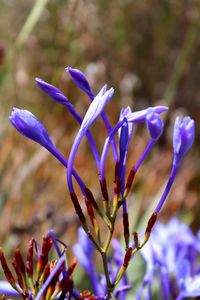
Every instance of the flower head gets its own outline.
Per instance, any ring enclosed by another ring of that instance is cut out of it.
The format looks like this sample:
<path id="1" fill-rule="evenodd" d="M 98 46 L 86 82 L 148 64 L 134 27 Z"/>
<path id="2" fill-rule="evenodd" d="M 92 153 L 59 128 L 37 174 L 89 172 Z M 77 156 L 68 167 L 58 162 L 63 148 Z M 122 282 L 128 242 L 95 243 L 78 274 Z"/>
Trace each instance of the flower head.
<path id="1" fill-rule="evenodd" d="M 66 68 L 66 71 L 69 72 L 70 75 L 75 84 L 82 90 L 89 95 L 89 96 L 92 100 L 94 97 L 87 79 L 83 73 L 79 70 L 71 67 L 70 66 Z"/>
<path id="2" fill-rule="evenodd" d="M 163 131 L 163 122 L 160 117 L 159 114 L 153 111 L 151 110 L 153 109 L 149 109 L 147 114 L 146 117 L 146 121 L 147 127 L 149 131 L 150 135 L 152 139 L 157 140 L 161 135 Z"/>
<path id="3" fill-rule="evenodd" d="M 92 124 L 103 111 L 104 108 L 109 101 L 112 97 L 115 89 L 111 88 L 108 91 L 106 85 L 104 85 L 100 91 L 94 99 L 90 105 L 83 119 L 80 130 L 81 131 L 85 134 L 85 132 Z"/>
<path id="4" fill-rule="evenodd" d="M 151 109 L 152 114 L 153 113 L 155 113 L 159 114 L 168 110 L 168 107 L 164 106 L 157 106 L 153 107 L 150 107 L 146 109 L 139 111 L 134 112 L 130 112 L 127 116 L 128 123 L 129 122 L 145 122 L 147 114 L 148 114 Z"/>
<path id="5" fill-rule="evenodd" d="M 189 150 L 191 147 L 194 141 L 195 129 L 194 120 L 193 120 L 188 116 L 183 118 L 183 120 L 179 117 L 176 118 L 174 128 L 173 142 L 174 152 L 174 165 L 179 165 L 183 158 Z"/>
<path id="6" fill-rule="evenodd" d="M 54 101 L 66 106 L 66 105 L 68 106 L 70 104 L 68 100 L 59 89 L 48 83 L 43 80 L 44 79 L 39 78 L 35 78 L 36 83 L 38 87 L 42 90 Z"/>
<path id="7" fill-rule="evenodd" d="M 32 113 L 27 110 L 22 110 L 17 108 L 13 108 L 13 110 L 9 119 L 12 124 L 21 134 L 30 139 L 38 143 L 44 147 L 51 147 L 54 145 L 53 144 L 49 136 L 47 131 L 43 125 Z"/>

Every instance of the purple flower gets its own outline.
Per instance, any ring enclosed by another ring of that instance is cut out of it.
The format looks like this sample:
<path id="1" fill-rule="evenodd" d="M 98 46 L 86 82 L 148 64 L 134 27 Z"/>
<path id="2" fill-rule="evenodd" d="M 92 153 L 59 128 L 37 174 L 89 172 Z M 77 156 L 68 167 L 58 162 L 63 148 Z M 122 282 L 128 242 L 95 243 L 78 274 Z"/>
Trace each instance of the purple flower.
<path id="1" fill-rule="evenodd" d="M 124 122 L 125 122 L 126 119 L 129 125 L 130 122 L 132 124 L 140 122 L 145 122 L 150 109 L 151 114 L 152 113 L 160 113 L 164 112 L 169 109 L 165 106 L 155 106 L 157 107 L 152 107 L 144 110 L 133 112 L 132 113 L 129 107 L 128 107 L 122 110 L 120 116 L 120 118 L 118 122 L 109 134 L 109 135 L 104 144 L 104 146 L 102 152 L 100 164 L 100 177 L 103 182 L 104 176 L 104 171 L 105 163 L 109 147 L 111 143 L 114 138 L 116 132 L 120 132 Z M 149 152 L 152 148 L 155 142 L 155 140 L 154 140 L 150 142 L 150 143 L 138 162 L 135 167 L 135 172 L 139 168 L 142 163 Z M 131 135 L 132 131 L 132 127 L 133 126 L 129 127 L 129 139 L 130 139 Z M 128 140 L 127 146 L 130 141 L 131 140 Z"/>
<path id="2" fill-rule="evenodd" d="M 151 288 L 154 281 L 159 279 L 160 283 L 159 285 L 162 296 L 158 299 L 182 299 L 188 297 L 200 296 L 200 278 L 198 258 L 200 254 L 200 240 L 194 235 L 189 227 L 185 224 L 181 224 L 178 220 L 174 218 L 166 225 L 157 222 L 152 232 L 151 237 L 148 243 L 141 251 L 141 253 L 146 263 L 146 271 L 143 283 L 138 293 L 137 300 L 141 298 L 144 292 L 144 289 L 147 284 L 150 294 L 149 296 L 151 300 Z"/>
<path id="3" fill-rule="evenodd" d="M 168 110 L 168 107 L 164 106 L 157 106 L 155 107 L 150 107 L 146 109 L 143 110 L 130 113 L 129 114 L 127 117 L 128 122 L 145 122 L 146 118 L 147 115 L 149 110 L 150 110 L 155 113 L 158 113 L 159 114 Z"/>
<path id="4" fill-rule="evenodd" d="M 61 91 L 52 85 L 42 80 L 43 79 L 36 78 L 36 82 L 39 87 L 53 100 L 65 106 L 67 109 L 79 124 L 81 125 L 82 121 L 82 120 L 81 116 L 77 113 L 74 107 L 69 101 L 63 94 Z M 100 160 L 99 154 L 93 138 L 90 132 L 89 131 L 85 133 L 87 137 L 94 155 L 95 160 L 98 168 L 99 168 Z"/>
<path id="5" fill-rule="evenodd" d="M 173 184 L 174 181 L 181 162 L 185 155 L 191 147 L 193 143 L 194 139 L 194 121 L 189 117 L 184 117 L 182 122 L 178 116 L 175 121 L 174 130 L 173 142 L 174 152 L 174 157 L 173 164 L 170 176 L 162 196 L 159 201 L 155 210 L 156 213 L 159 213 Z"/>
<path id="6" fill-rule="evenodd" d="M 86 272 L 88 274 L 93 290 L 96 295 L 102 295 L 99 283 L 98 275 L 97 275 L 94 264 L 94 247 L 92 243 L 85 232 L 82 228 L 78 228 L 78 243 L 73 246 L 73 250 L 74 254 L 77 258 L 79 263 Z"/>
<path id="7" fill-rule="evenodd" d="M 112 88 L 108 90 L 106 90 L 106 86 L 104 86 L 97 95 L 92 102 L 89 107 L 84 117 L 79 131 L 75 139 L 70 152 L 68 162 L 68 166 L 67 175 L 68 185 L 70 192 L 70 193 L 74 192 L 72 181 L 72 168 L 77 150 L 82 139 L 86 133 L 87 131 L 97 118 L 102 112 L 105 106 L 111 98 L 114 92 L 114 89 Z"/>
<path id="8" fill-rule="evenodd" d="M 0 281 L 0 295 L 3 295 L 16 297 L 20 297 L 20 294 L 6 281 Z"/>
<path id="9" fill-rule="evenodd" d="M 70 111 L 71 107 L 73 108 L 72 104 L 69 101 L 63 94 L 59 89 L 52 85 L 44 81 L 43 79 L 39 78 L 35 78 L 36 83 L 38 87 L 42 89 L 52 100 L 66 106 Z"/>
<path id="10" fill-rule="evenodd" d="M 80 131 L 84 132 L 85 135 L 85 132 L 94 122 L 97 118 L 103 111 L 104 108 L 109 101 L 112 97 L 114 92 L 114 89 L 112 88 L 108 90 L 106 84 L 100 91 L 94 99 L 90 105 L 85 115 L 81 125 Z"/>
<path id="11" fill-rule="evenodd" d="M 68 71 L 72 79 L 78 87 L 86 93 L 89 97 L 91 101 L 93 101 L 95 97 L 92 91 L 91 90 L 90 86 L 86 77 L 80 70 L 69 67 L 68 68 L 67 66 L 66 71 Z M 101 116 L 106 127 L 109 134 L 111 132 L 112 128 L 106 114 L 103 111 L 101 115 Z M 112 143 L 113 155 L 116 162 L 117 160 L 117 148 L 114 140 L 113 139 Z M 106 90 L 106 85 L 105 88 Z"/>
<path id="12" fill-rule="evenodd" d="M 163 122 L 160 117 L 158 113 L 152 111 L 152 109 L 149 109 L 146 118 L 146 124 L 149 131 L 150 135 L 152 139 L 157 140 L 161 135 L 163 131 Z"/>
<path id="13" fill-rule="evenodd" d="M 23 135 L 27 138 L 28 138 L 38 143 L 44 147 L 59 160 L 67 169 L 68 166 L 68 162 L 56 148 L 50 138 L 46 129 L 42 123 L 30 112 L 26 110 L 22 110 L 14 107 L 10 117 L 9 118 L 10 121 L 17 130 Z M 82 191 L 84 191 L 85 187 L 85 186 L 83 182 L 74 169 L 72 169 L 72 173 L 79 185 Z"/>
<path id="14" fill-rule="evenodd" d="M 47 131 L 40 121 L 30 112 L 26 110 L 22 110 L 14 107 L 10 117 L 9 118 L 10 121 L 13 125 L 21 134 L 30 139 L 37 142 L 38 143 L 44 147 L 48 147 L 48 148 L 53 146 L 53 144 L 49 136 Z"/>
<path id="15" fill-rule="evenodd" d="M 89 84 L 86 77 L 85 76 L 80 70 L 72 68 L 73 67 L 68 66 L 66 69 L 67 73 L 68 71 L 70 75 L 75 84 L 82 90 L 86 93 L 87 93 L 90 98 L 93 99 L 94 97 L 93 93 L 92 92 Z"/>
<path id="16" fill-rule="evenodd" d="M 189 150 L 191 147 L 194 141 L 195 129 L 194 120 L 193 120 L 188 116 L 183 118 L 183 120 L 179 117 L 176 118 L 174 126 L 173 144 L 174 150 L 174 163 L 175 165 L 179 165 L 183 158 Z"/>

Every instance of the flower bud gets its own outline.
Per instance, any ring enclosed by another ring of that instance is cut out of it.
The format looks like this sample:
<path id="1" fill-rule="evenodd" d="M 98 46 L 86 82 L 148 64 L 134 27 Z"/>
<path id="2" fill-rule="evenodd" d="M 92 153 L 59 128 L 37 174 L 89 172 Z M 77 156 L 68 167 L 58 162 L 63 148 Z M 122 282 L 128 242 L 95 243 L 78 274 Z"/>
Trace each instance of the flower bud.
<path id="1" fill-rule="evenodd" d="M 174 162 L 173 160 L 174 165 L 179 165 L 183 158 L 189 150 L 191 147 L 194 141 L 195 129 L 194 120 L 193 120 L 188 116 L 183 118 L 183 120 L 179 117 L 176 118 L 174 128 L 173 140 L 174 156 Z"/>
<path id="2" fill-rule="evenodd" d="M 158 113 L 154 112 L 151 110 L 147 113 L 146 120 L 146 124 L 149 131 L 150 135 L 152 139 L 157 140 L 159 138 L 163 131 L 163 122 Z"/>
<path id="3" fill-rule="evenodd" d="M 59 89 L 48 83 L 43 80 L 44 79 L 39 78 L 35 78 L 36 83 L 39 88 L 49 96 L 52 100 L 66 106 L 70 105 L 68 100 Z"/>
<path id="4" fill-rule="evenodd" d="M 47 148 L 52 147 L 53 145 L 52 141 L 51 141 L 47 131 L 41 122 L 30 112 L 26 110 L 22 110 L 17 108 L 13 108 L 13 110 L 9 119 L 12 124 L 21 134 L 30 139 L 38 143 L 44 147 Z"/>
<path id="5" fill-rule="evenodd" d="M 89 84 L 86 77 L 80 70 L 69 67 L 67 67 L 66 70 L 70 75 L 75 84 L 82 90 L 89 95 L 89 97 L 93 99 L 94 97 L 94 95 L 93 95 Z"/>

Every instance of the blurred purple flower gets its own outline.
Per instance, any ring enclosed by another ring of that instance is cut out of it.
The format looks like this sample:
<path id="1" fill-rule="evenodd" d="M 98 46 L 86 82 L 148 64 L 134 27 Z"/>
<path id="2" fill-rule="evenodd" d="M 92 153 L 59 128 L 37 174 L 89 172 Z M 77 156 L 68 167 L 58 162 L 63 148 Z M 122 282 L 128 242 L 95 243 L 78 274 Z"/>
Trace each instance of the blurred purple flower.
<path id="1" fill-rule="evenodd" d="M 200 278 L 198 258 L 200 257 L 200 239 L 194 235 L 189 227 L 185 224 L 181 224 L 178 220 L 174 218 L 168 224 L 164 225 L 158 222 L 156 224 L 152 232 L 151 237 L 148 243 L 141 251 L 141 252 L 146 264 L 146 271 L 143 283 L 138 292 L 137 300 L 141 299 L 141 298 L 144 293 L 145 287 L 148 286 L 148 291 L 149 295 L 147 299 L 151 299 L 152 295 L 151 289 L 154 280 L 160 280 L 160 289 L 162 297 L 161 299 L 182 299 L 188 297 L 200 296 Z"/>
<path id="2" fill-rule="evenodd" d="M 88 275 L 93 289 L 93 292 L 97 295 L 102 296 L 102 293 L 99 285 L 99 281 L 98 276 L 95 269 L 94 260 L 94 251 L 95 251 L 94 247 L 92 243 L 85 232 L 82 228 L 78 228 L 78 243 L 73 246 L 73 250 L 74 254 L 77 258 L 79 263 Z"/>
<path id="3" fill-rule="evenodd" d="M 11 296 L 16 297 L 20 297 L 20 294 L 8 283 L 10 282 L 4 281 L 0 281 L 0 295 Z"/>

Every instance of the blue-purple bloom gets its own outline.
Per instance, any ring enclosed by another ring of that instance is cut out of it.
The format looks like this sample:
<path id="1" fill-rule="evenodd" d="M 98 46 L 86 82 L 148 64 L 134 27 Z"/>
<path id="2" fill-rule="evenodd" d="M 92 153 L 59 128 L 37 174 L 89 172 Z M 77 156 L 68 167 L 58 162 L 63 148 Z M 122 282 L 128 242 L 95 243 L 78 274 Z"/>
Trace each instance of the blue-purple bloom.
<path id="1" fill-rule="evenodd" d="M 155 211 L 157 213 L 159 213 L 162 207 L 171 188 L 174 181 L 181 162 L 184 157 L 188 151 L 191 147 L 194 141 L 195 128 L 194 125 L 194 120 L 187 116 L 188 117 L 184 117 L 183 122 L 178 116 L 175 121 L 173 139 L 174 156 L 172 168 L 170 176 L 162 196 L 161 196 L 160 200 L 157 205 Z"/>
<path id="2" fill-rule="evenodd" d="M 200 296 L 200 266 L 199 262 L 200 254 L 200 241 L 199 237 L 194 235 L 190 228 L 185 224 L 179 223 L 181 222 L 174 218 L 166 225 L 157 222 L 152 232 L 151 237 L 148 243 L 141 251 L 141 253 L 144 258 L 146 265 L 146 271 L 142 285 L 138 292 L 136 299 L 140 300 L 145 291 L 146 285 L 148 288 L 148 297 L 144 299 L 152 299 L 152 286 L 154 281 L 159 281 L 160 299 L 166 300 L 169 299 L 183 299 L 189 297 L 195 297 Z"/>
<path id="3" fill-rule="evenodd" d="M 88 95 L 91 99 L 95 97 L 94 96 L 91 90 L 90 86 L 86 77 L 80 70 L 73 68 L 69 66 L 69 67 L 66 68 L 66 71 L 69 72 L 70 75 L 75 84 Z"/>
<path id="4" fill-rule="evenodd" d="M 39 78 L 36 78 L 36 82 L 39 87 L 53 100 L 65 106 L 67 109 L 79 124 L 81 125 L 83 120 L 82 119 L 80 115 L 77 112 L 74 107 L 69 101 L 63 94 L 59 89 L 50 84 Z M 87 130 L 86 135 L 87 137 L 94 155 L 95 160 L 98 168 L 99 170 L 100 158 L 98 152 L 98 150 L 96 146 L 93 138 L 90 132 L 88 131 Z"/>
<path id="5" fill-rule="evenodd" d="M 191 147 L 194 141 L 195 129 L 194 120 L 193 120 L 188 116 L 183 118 L 183 120 L 179 117 L 176 118 L 174 128 L 173 142 L 174 152 L 174 162 L 172 162 L 176 165 L 180 165 L 181 162 L 183 158 L 189 150 Z"/>
<path id="6" fill-rule="evenodd" d="M 152 110 L 150 109 L 146 117 L 146 121 L 147 127 L 149 131 L 150 135 L 152 139 L 157 140 L 161 135 L 163 131 L 163 122 L 160 117 L 158 113 L 152 112 Z"/>
<path id="7" fill-rule="evenodd" d="M 89 107 L 84 117 L 79 131 L 77 134 L 71 149 L 69 156 L 68 162 L 67 177 L 70 194 L 74 191 L 72 181 L 72 169 L 76 153 L 78 149 L 80 143 L 84 136 L 87 131 L 97 118 L 102 112 L 105 106 L 111 98 L 113 96 L 114 90 L 112 87 L 111 89 L 107 90 L 106 86 L 104 86 L 97 95 L 92 102 Z"/>
<path id="8" fill-rule="evenodd" d="M 44 81 L 43 79 L 39 78 L 35 78 L 36 83 L 38 87 L 42 90 L 54 101 L 66 106 L 70 112 L 71 109 L 73 111 L 74 109 L 72 105 L 69 101 L 66 96 L 64 96 L 62 92 L 59 89 L 52 85 Z"/>
<path id="9" fill-rule="evenodd" d="M 9 119 L 13 126 L 23 135 L 27 138 L 28 138 L 38 143 L 45 148 L 51 153 L 67 168 L 68 166 L 68 162 L 56 148 L 50 138 L 46 129 L 42 123 L 30 112 L 26 110 L 22 110 L 17 108 L 13 108 L 13 110 Z M 79 185 L 82 191 L 84 191 L 85 187 L 84 183 L 75 171 L 76 170 L 72 169 L 72 173 Z"/>
<path id="10" fill-rule="evenodd" d="M 147 241 L 161 209 L 171 188 L 180 165 L 183 158 L 190 148 L 194 140 L 194 121 L 187 116 L 182 120 L 178 117 L 175 122 L 173 143 L 174 149 L 174 158 L 171 173 L 165 189 L 152 215 L 147 224 L 144 240 L 140 245 L 137 233 L 134 233 L 134 246 L 129 246 L 129 221 L 126 200 L 135 175 L 137 171 L 163 132 L 163 122 L 159 114 L 168 110 L 167 106 L 157 106 L 134 112 L 128 107 L 121 110 L 119 118 L 115 125 L 111 126 L 103 110 L 114 94 L 114 88 L 107 89 L 105 84 L 95 97 L 86 78 L 81 71 L 68 67 L 67 70 L 75 84 L 89 96 L 91 103 L 83 118 L 77 113 L 74 107 L 59 89 L 41 79 L 36 78 L 36 83 L 51 99 L 65 106 L 80 126 L 71 148 L 68 160 L 59 152 L 51 140 L 45 126 L 29 111 L 14 108 L 9 120 L 20 133 L 44 147 L 58 159 L 67 169 L 67 181 L 69 190 L 75 209 L 83 228 L 78 230 L 78 242 L 73 249 L 81 265 L 88 276 L 95 295 L 84 293 L 79 298 L 83 300 L 86 294 L 89 300 L 99 299 L 109 299 L 112 293 L 118 300 L 126 300 L 126 290 L 130 288 L 125 272 L 131 258 Z M 172 298 L 182 299 L 187 296 L 199 295 L 200 288 L 198 282 L 200 278 L 199 270 L 194 263 L 200 251 L 200 241 L 191 232 L 187 226 L 182 226 L 175 220 L 165 228 L 162 224 L 158 224 L 155 228 L 151 243 L 145 247 L 142 253 L 147 266 L 142 285 L 137 294 L 136 300 L 141 300 L 146 286 L 148 290 L 146 300 L 152 297 L 152 286 L 156 275 L 158 274 L 162 293 L 164 300 Z M 88 138 L 97 166 L 103 200 L 99 205 L 92 192 L 84 183 L 82 179 L 74 169 L 74 163 L 80 143 L 85 136 Z M 145 123 L 150 135 L 148 144 L 126 179 L 126 169 L 129 145 L 131 140 L 133 126 L 141 122 Z M 70 286 L 67 291 L 70 299 L 73 288 L 70 276 L 76 264 L 76 260 L 68 269 L 64 264 L 64 256 L 52 231 L 50 231 L 47 240 L 54 245 L 59 257 L 53 271 L 43 283 L 35 299 L 39 300 L 45 293 L 54 276 L 58 273 L 58 279 L 66 281 Z M 101 157 L 94 140 L 89 130 L 99 116 L 103 118 L 108 134 L 103 145 Z M 115 168 L 113 197 L 111 202 L 107 187 L 105 170 L 105 163 L 110 145 L 112 144 Z M 123 208 L 123 223 L 124 229 L 125 251 L 123 252 L 119 243 L 115 239 L 111 243 L 117 213 L 122 204 Z M 74 176 L 81 190 L 86 205 L 88 216 L 91 222 L 92 230 L 89 225 L 81 206 L 73 184 L 72 176 Z M 95 247 L 101 253 L 105 274 L 97 273 L 94 258 Z M 101 238 L 101 228 L 98 217 L 104 223 L 109 235 L 105 238 Z M 3 253 L 1 252 L 1 261 L 5 274 L 7 269 Z M 108 256 L 108 249 L 112 244 L 113 253 Z M 18 279 L 19 287 L 24 291 L 23 283 Z M 36 247 L 37 259 L 41 258 L 38 248 Z M 63 299 L 66 294 L 64 289 L 59 299 Z M 176 289 L 171 291 L 174 281 Z M 45 270 L 38 267 L 41 274 Z M 30 292 L 25 290 L 24 296 Z"/>
<path id="11" fill-rule="evenodd" d="M 49 136 L 47 131 L 40 121 L 30 112 L 26 110 L 22 110 L 14 107 L 10 117 L 9 118 L 10 121 L 13 125 L 21 134 L 30 139 L 38 143 L 44 147 L 47 148 L 54 146 Z"/>

